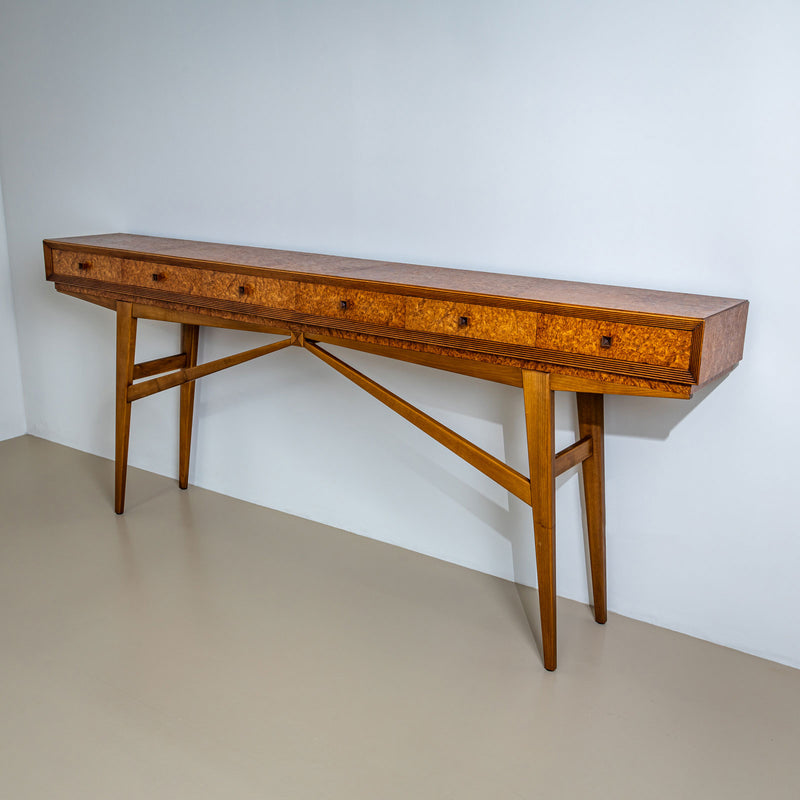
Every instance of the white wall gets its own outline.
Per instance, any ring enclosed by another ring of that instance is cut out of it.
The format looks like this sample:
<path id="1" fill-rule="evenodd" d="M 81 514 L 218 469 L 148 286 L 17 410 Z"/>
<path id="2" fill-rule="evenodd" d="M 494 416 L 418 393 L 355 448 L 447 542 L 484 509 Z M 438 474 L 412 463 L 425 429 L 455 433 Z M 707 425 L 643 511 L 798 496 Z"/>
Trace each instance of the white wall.
<path id="1" fill-rule="evenodd" d="M 118 230 L 750 298 L 752 305 L 744 362 L 728 379 L 690 402 L 612 397 L 607 402 L 609 601 L 615 611 L 799 666 L 800 542 L 791 478 L 796 448 L 797 344 L 793 327 L 798 286 L 800 190 L 800 6 L 791 0 L 591 3 L 490 0 L 423 2 L 76 2 L 5 3 L 0 31 L 0 142 L 29 431 L 106 457 L 112 455 L 113 319 L 108 311 L 57 294 L 44 280 L 40 239 Z M 292 348 L 200 384 L 192 482 L 522 582 L 535 584 L 530 511 L 308 355 Z M 349 356 L 361 368 L 518 468 L 526 469 L 520 392 L 365 356 Z M 161 394 L 134 407 L 131 462 L 146 469 L 175 474 L 177 398 Z M 578 478 L 562 477 L 559 492 L 559 594 L 587 600 Z M 256 336 L 210 330 L 200 345 L 204 360 L 260 341 Z M 141 358 L 173 352 L 178 335 L 166 326 L 141 324 Z M 575 421 L 571 398 L 562 395 L 557 409 L 559 445 L 572 441 Z"/>
<path id="2" fill-rule="evenodd" d="M 24 407 L 14 306 L 11 284 L 11 276 L 8 255 L 2 188 L 0 183 L 0 441 L 24 434 L 26 430 L 26 424 Z"/>

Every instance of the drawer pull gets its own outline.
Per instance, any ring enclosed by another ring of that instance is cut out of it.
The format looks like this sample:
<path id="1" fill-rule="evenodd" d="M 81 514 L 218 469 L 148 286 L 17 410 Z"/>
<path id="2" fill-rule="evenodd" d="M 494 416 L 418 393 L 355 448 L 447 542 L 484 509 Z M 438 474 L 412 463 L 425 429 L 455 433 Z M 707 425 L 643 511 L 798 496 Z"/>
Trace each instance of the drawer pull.
<path id="1" fill-rule="evenodd" d="M 349 300 L 344 299 L 339 301 L 339 307 L 341 311 L 346 311 L 351 308 L 351 304 Z"/>
<path id="2" fill-rule="evenodd" d="M 165 274 L 163 273 L 152 273 L 151 277 L 154 282 L 159 282 L 164 280 L 165 278 Z"/>
<path id="3" fill-rule="evenodd" d="M 608 349 L 612 347 L 613 337 L 604 335 L 600 339 L 600 347 L 604 349 Z"/>
<path id="4" fill-rule="evenodd" d="M 238 288 L 238 294 L 241 296 L 250 296 L 253 291 L 253 287 L 249 285 L 239 285 Z"/>
<path id="5" fill-rule="evenodd" d="M 86 271 L 90 269 L 91 267 L 91 262 L 79 262 L 78 265 L 78 269 L 81 271 Z"/>
<path id="6" fill-rule="evenodd" d="M 469 324 L 469 317 L 465 316 L 460 316 L 459 319 L 458 323 L 459 327 L 463 328 L 468 326 Z"/>

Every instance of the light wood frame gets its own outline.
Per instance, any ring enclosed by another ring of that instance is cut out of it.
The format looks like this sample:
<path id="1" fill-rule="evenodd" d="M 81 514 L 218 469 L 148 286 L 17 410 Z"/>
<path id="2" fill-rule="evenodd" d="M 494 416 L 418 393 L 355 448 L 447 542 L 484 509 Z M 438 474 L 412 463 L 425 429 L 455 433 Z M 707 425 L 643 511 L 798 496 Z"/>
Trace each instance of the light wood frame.
<path id="1" fill-rule="evenodd" d="M 290 346 L 302 347 L 468 462 L 532 508 L 542 627 L 543 662 L 548 671 L 556 668 L 555 478 L 568 469 L 582 465 L 594 613 L 597 623 L 607 620 L 606 581 L 603 396 L 613 394 L 684 399 L 734 368 L 742 358 L 748 307 L 745 300 L 316 254 L 120 233 L 44 240 L 45 274 L 60 292 L 116 311 L 117 321 L 115 510 L 124 511 L 131 410 L 134 401 L 169 388 L 180 387 L 179 487 L 188 487 L 195 384 L 197 379 Z M 358 371 L 325 348 L 331 344 L 521 388 L 523 392 L 529 462 L 528 478 Z M 200 327 L 217 327 L 282 335 L 282 340 L 203 364 L 197 364 Z M 180 325 L 180 353 L 136 364 L 135 359 L 137 320 L 160 320 Z M 579 430 L 577 442 L 557 453 L 554 447 L 554 392 L 576 392 Z"/>
<path id="2" fill-rule="evenodd" d="M 606 619 L 604 472 L 603 465 L 603 394 L 577 392 L 580 438 L 572 445 L 557 453 L 554 446 L 554 381 L 549 373 L 523 368 L 511 383 L 523 387 L 530 476 L 526 477 L 327 351 L 319 341 L 300 333 L 270 329 L 269 333 L 287 333 L 284 339 L 200 365 L 196 364 L 201 320 L 188 320 L 185 313 L 143 306 L 123 301 L 116 301 L 117 331 L 115 490 L 114 506 L 117 514 L 124 513 L 132 402 L 171 388 L 180 387 L 179 450 L 179 487 L 188 488 L 195 380 L 293 345 L 303 348 L 479 470 L 532 508 L 541 618 L 543 664 L 548 671 L 557 666 L 555 554 L 555 477 L 582 463 L 583 468 L 595 620 L 602 624 Z M 181 326 L 181 353 L 136 364 L 135 357 L 137 322 L 142 317 L 177 323 Z M 458 372 L 474 374 L 471 364 L 464 364 Z M 222 327 L 237 329 L 242 326 L 227 320 Z M 456 372 L 456 365 L 449 363 L 441 368 Z"/>

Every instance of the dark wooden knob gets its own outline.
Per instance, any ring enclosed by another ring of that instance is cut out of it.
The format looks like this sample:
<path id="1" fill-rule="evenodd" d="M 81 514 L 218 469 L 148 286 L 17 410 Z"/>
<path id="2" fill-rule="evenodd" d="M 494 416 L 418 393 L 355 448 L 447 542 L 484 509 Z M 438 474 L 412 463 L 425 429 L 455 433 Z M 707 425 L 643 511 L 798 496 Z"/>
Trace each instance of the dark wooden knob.
<path id="1" fill-rule="evenodd" d="M 253 292 L 252 286 L 248 285 L 239 285 L 238 288 L 238 294 L 241 296 L 248 296 Z"/>
<path id="2" fill-rule="evenodd" d="M 343 299 L 339 301 L 339 306 L 340 310 L 345 311 L 349 309 L 350 307 L 350 301 L 345 299 Z"/>
<path id="3" fill-rule="evenodd" d="M 158 282 L 162 281 L 166 278 L 165 277 L 164 273 L 153 273 L 151 277 L 154 282 Z"/>
<path id="4" fill-rule="evenodd" d="M 89 262 L 79 262 L 78 265 L 78 269 L 81 271 L 85 271 L 90 269 L 91 267 L 91 263 Z"/>
<path id="5" fill-rule="evenodd" d="M 611 348 L 613 340 L 612 336 L 603 335 L 600 339 L 600 348 L 607 349 Z"/>
<path id="6" fill-rule="evenodd" d="M 458 323 L 459 327 L 467 327 L 469 324 L 469 317 L 465 316 L 460 316 L 459 319 Z"/>

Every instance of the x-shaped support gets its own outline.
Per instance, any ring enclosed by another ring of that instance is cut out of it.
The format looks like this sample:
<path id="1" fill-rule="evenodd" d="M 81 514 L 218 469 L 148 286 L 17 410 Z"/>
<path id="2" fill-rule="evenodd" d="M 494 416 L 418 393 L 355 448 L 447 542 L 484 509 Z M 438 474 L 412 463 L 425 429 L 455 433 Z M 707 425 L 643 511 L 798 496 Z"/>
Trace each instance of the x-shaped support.
<path id="1" fill-rule="evenodd" d="M 548 372 L 521 369 L 527 433 L 530 474 L 528 478 L 334 356 L 301 333 L 279 341 L 197 366 L 199 325 L 181 323 L 181 354 L 135 364 L 136 319 L 131 302 L 117 302 L 117 361 L 115 483 L 115 510 L 119 515 L 124 511 L 131 405 L 136 400 L 172 387 L 180 387 L 179 487 L 188 487 L 188 477 L 195 383 L 196 379 L 293 345 L 301 346 L 532 507 L 542 633 L 543 664 L 548 670 L 556 669 L 555 476 L 582 463 L 595 617 L 598 623 L 606 622 L 604 465 L 603 454 L 603 394 L 577 393 L 579 438 L 574 444 L 556 454 L 554 443 L 554 396 Z"/>

